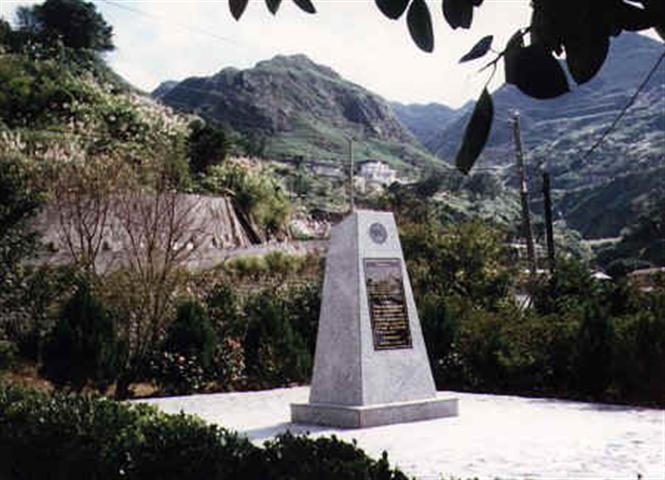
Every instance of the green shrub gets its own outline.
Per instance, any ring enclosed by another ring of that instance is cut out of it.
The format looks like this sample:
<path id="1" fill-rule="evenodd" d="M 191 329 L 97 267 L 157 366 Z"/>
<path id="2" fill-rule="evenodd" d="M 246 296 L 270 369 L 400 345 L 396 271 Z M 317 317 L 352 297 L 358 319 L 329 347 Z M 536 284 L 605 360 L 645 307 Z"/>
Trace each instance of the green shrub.
<path id="1" fill-rule="evenodd" d="M 612 354 L 611 356 L 612 325 L 606 312 L 601 307 L 594 305 L 589 305 L 585 309 L 582 323 L 578 335 L 574 371 L 577 391 L 593 396 L 597 396 L 605 392 L 611 381 L 611 368 Z"/>
<path id="2" fill-rule="evenodd" d="M 244 255 L 240 256 L 234 257 L 224 262 L 224 269 L 231 274 L 241 278 L 248 277 L 255 279 L 257 279 L 264 275 L 268 272 L 268 267 L 264 257 L 256 255 Z"/>
<path id="3" fill-rule="evenodd" d="M 230 337 L 226 337 L 216 345 L 213 368 L 209 375 L 211 379 L 220 384 L 227 386 L 234 384 L 243 378 L 246 367 L 245 364 L 245 357 L 241 338 Z"/>
<path id="4" fill-rule="evenodd" d="M 311 282 L 306 284 L 291 287 L 285 290 L 282 294 L 284 299 L 288 317 L 293 328 L 302 338 L 312 358 L 314 357 L 318 326 L 319 314 L 321 303 L 322 286 L 320 282 Z"/>
<path id="5" fill-rule="evenodd" d="M 665 403 L 665 312 L 658 315 L 648 311 L 644 311 L 639 313 L 616 318 L 613 324 L 612 353 L 612 378 L 615 386 L 623 397 L 631 399 L 640 398 L 650 398 Z"/>
<path id="6" fill-rule="evenodd" d="M 284 276 L 297 273 L 304 264 L 304 258 L 301 256 L 288 254 L 279 250 L 275 250 L 266 254 L 264 258 L 267 266 L 268 272 L 273 275 Z"/>
<path id="7" fill-rule="evenodd" d="M 245 212 L 249 214 L 259 227 L 269 234 L 274 234 L 284 229 L 290 212 L 290 202 L 286 191 L 270 172 L 252 169 L 239 163 L 226 162 L 208 168 L 208 174 L 204 180 L 204 188 L 213 193 L 226 192 L 231 191 L 239 205 Z"/>
<path id="8" fill-rule="evenodd" d="M 222 339 L 228 336 L 236 337 L 243 336 L 245 332 L 245 323 L 241 313 L 241 300 L 236 290 L 229 282 L 222 282 L 214 285 L 213 287 L 204 297 L 205 302 L 210 320 L 218 336 L 218 342 Z"/>
<path id="9" fill-rule="evenodd" d="M 245 360 L 249 374 L 270 385 L 283 385 L 292 382 L 308 382 L 311 369 L 312 357 L 301 335 L 292 326 L 286 304 L 276 290 L 265 290 L 251 297 L 245 305 L 245 314 L 247 318 L 247 332 L 244 339 Z"/>
<path id="10" fill-rule="evenodd" d="M 418 308 L 421 325 L 431 367 L 437 384 L 443 386 L 449 381 L 456 380 L 457 375 L 453 373 L 452 364 L 444 365 L 445 360 L 450 354 L 457 331 L 457 323 L 451 315 L 444 297 L 428 292 L 422 296 Z"/>
<path id="11" fill-rule="evenodd" d="M 169 328 L 164 343 L 164 350 L 186 356 L 198 358 L 203 368 L 207 369 L 211 368 L 216 343 L 215 334 L 206 311 L 200 303 L 192 300 L 178 306 L 176 319 Z"/>
<path id="12" fill-rule="evenodd" d="M 406 480 L 404 474 L 390 467 L 385 454 L 376 462 L 354 445 L 332 438 L 313 439 L 286 434 L 268 442 L 263 449 L 252 445 L 248 440 L 217 426 L 207 425 L 199 419 L 185 414 L 166 415 L 147 405 L 120 403 L 107 399 L 76 395 L 48 395 L 0 385 L 0 478 L 13 479 L 92 480 L 140 479 L 155 478 L 162 480 L 178 479 L 209 480 L 241 479 L 246 480 L 308 480 L 312 479 L 335 480 Z"/>
<path id="13" fill-rule="evenodd" d="M 46 377 L 60 385 L 70 385 L 76 389 L 80 389 L 90 380 L 102 388 L 113 380 L 117 369 L 119 353 L 119 348 L 114 325 L 103 305 L 97 300 L 86 283 L 82 281 L 77 290 L 64 307 L 60 317 L 46 345 L 42 370 Z"/>
<path id="14" fill-rule="evenodd" d="M 265 454 L 270 474 L 266 478 L 277 480 L 308 480 L 312 479 L 323 480 L 354 479 L 407 480 L 406 476 L 397 469 L 391 469 L 385 452 L 379 461 L 372 460 L 354 444 L 344 442 L 334 437 L 313 439 L 295 436 L 287 432 L 270 441 L 265 443 Z M 303 459 L 310 460 L 303 463 Z"/>
<path id="15" fill-rule="evenodd" d="M 12 367 L 15 361 L 17 352 L 17 348 L 15 344 L 7 340 L 3 340 L 0 336 L 0 372 L 4 370 L 8 369 Z"/>
<path id="16" fill-rule="evenodd" d="M 162 346 L 162 350 L 151 362 L 152 373 L 163 392 L 175 394 L 186 394 L 201 390 L 205 383 L 206 377 L 211 375 L 214 369 L 216 348 L 217 341 L 215 332 L 202 305 L 192 300 L 181 304 L 178 308 L 176 319 L 170 326 Z"/>

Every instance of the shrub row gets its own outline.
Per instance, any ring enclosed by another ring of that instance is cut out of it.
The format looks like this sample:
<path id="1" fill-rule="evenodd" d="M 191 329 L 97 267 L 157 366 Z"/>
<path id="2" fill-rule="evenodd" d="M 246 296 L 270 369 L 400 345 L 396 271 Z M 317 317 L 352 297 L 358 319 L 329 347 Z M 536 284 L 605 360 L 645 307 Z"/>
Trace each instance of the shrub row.
<path id="1" fill-rule="evenodd" d="M 508 300 L 499 304 L 492 310 L 479 308 L 467 300 L 450 296 L 423 295 L 420 306 L 423 330 L 436 380 L 440 388 L 454 388 L 475 391 L 547 395 L 606 401 L 665 405 L 665 287 L 648 293 L 640 292 L 620 283 L 602 285 L 586 280 L 588 273 L 565 271 L 571 267 L 562 263 L 560 271 L 532 294 L 536 305 L 529 309 L 522 309 Z"/>
<path id="2" fill-rule="evenodd" d="M 106 399 L 80 395 L 46 394 L 0 385 L 0 479 L 98 480 L 113 479 L 186 479 L 301 480 L 309 479 L 334 480 L 406 480 L 406 475 L 390 467 L 385 452 L 381 459 L 373 460 L 354 444 L 345 443 L 333 437 L 314 439 L 287 433 L 265 443 L 263 448 L 256 447 L 243 437 L 185 414 L 171 415 L 161 413 L 153 407 L 137 404 L 130 405 Z"/>

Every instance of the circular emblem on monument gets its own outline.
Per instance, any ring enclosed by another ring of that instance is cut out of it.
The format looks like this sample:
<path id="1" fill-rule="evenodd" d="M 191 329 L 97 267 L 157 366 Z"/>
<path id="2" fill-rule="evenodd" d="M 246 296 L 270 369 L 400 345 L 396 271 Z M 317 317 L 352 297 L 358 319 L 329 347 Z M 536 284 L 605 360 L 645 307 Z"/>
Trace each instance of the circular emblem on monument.
<path id="1" fill-rule="evenodd" d="M 384 243 L 387 238 L 387 232 L 384 226 L 380 223 L 373 223 L 370 227 L 369 232 L 371 239 L 376 243 L 380 244 Z"/>

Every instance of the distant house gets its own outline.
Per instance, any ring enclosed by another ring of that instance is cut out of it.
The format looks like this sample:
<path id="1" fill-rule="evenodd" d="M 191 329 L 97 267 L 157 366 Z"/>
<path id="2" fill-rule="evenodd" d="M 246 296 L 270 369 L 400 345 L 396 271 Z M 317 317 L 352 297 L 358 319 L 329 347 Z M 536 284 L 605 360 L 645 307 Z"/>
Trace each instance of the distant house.
<path id="1" fill-rule="evenodd" d="M 651 291 L 656 287 L 659 278 L 665 278 L 665 267 L 656 267 L 652 268 L 636 270 L 628 274 L 628 277 L 632 284 L 641 290 L 646 292 Z"/>
<path id="2" fill-rule="evenodd" d="M 366 185 L 372 185 L 372 184 L 384 186 L 392 185 L 397 179 L 396 170 L 392 169 L 389 165 L 384 162 L 377 160 L 368 160 L 359 163 L 359 176 L 364 180 Z"/>
<path id="3" fill-rule="evenodd" d="M 344 176 L 344 172 L 341 166 L 336 164 L 321 162 L 308 162 L 307 164 L 310 169 L 314 174 L 327 177 L 333 177 L 338 178 Z"/>

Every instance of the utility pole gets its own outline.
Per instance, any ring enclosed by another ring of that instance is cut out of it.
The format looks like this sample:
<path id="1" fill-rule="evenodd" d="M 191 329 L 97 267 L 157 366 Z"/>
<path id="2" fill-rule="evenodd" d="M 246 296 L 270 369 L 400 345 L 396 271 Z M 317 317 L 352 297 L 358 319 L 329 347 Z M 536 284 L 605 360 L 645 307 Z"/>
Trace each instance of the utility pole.
<path id="1" fill-rule="evenodd" d="M 555 269 L 555 248 L 553 234 L 553 222 L 552 213 L 551 194 L 550 177 L 548 173 L 544 171 L 543 176 L 543 188 L 546 231 L 547 247 L 550 273 L 553 273 Z"/>
<path id="2" fill-rule="evenodd" d="M 522 211 L 523 229 L 526 242 L 529 267 L 531 275 L 535 275 L 537 270 L 535 251 L 530 215 L 528 191 L 526 179 L 520 129 L 519 117 L 519 113 L 515 111 L 513 119 L 513 128 L 516 160 L 518 173 L 520 181 L 520 191 Z"/>
<path id="3" fill-rule="evenodd" d="M 349 165 L 350 163 L 349 172 L 349 186 L 350 208 L 351 213 L 355 210 L 354 195 L 354 188 L 353 184 L 354 170 L 353 147 L 353 139 L 350 137 L 348 137 L 349 151 L 348 150 L 349 158 Z"/>

